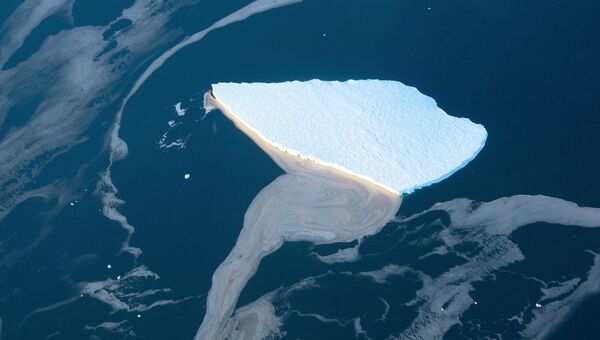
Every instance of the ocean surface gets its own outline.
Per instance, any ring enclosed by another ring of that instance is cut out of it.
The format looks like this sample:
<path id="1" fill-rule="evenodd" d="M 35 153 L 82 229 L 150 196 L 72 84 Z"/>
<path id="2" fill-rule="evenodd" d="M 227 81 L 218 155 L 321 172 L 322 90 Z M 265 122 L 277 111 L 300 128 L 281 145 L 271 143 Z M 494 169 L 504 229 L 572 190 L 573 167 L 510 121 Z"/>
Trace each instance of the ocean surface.
<path id="1" fill-rule="evenodd" d="M 307 242 L 290 242 L 264 259 L 240 295 L 236 308 L 264 300 L 273 306 L 278 323 L 269 336 L 290 339 L 417 339 L 512 338 L 600 339 L 600 209 L 600 101 L 600 1 L 421 1 L 385 0 L 280 1 L 191 1 L 130 0 L 112 3 L 77 0 L 5 0 L 0 11 L 0 339 L 188 339 L 194 337 L 203 319 L 212 275 L 236 243 L 249 204 L 262 189 L 284 172 L 217 110 L 205 115 L 202 96 L 216 82 L 276 82 L 290 80 L 390 79 L 416 87 L 449 113 L 485 125 L 489 136 L 481 153 L 468 165 L 444 181 L 406 196 L 395 218 L 377 234 L 356 242 L 315 246 Z M 351 247 L 357 255 L 346 261 L 328 261 L 326 256 Z M 185 38 L 206 30 L 191 41 Z"/>

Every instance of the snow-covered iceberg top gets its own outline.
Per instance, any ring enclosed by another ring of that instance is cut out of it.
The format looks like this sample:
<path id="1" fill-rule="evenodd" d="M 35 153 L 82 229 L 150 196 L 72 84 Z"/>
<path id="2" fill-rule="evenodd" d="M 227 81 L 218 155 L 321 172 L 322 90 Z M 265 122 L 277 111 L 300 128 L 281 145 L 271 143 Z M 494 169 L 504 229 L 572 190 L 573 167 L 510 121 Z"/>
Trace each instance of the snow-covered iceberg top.
<path id="1" fill-rule="evenodd" d="M 450 116 L 437 106 L 435 100 L 421 93 L 417 89 L 395 81 L 368 80 L 330 81 L 311 80 L 304 82 L 297 81 L 280 83 L 219 83 L 212 86 L 212 94 L 229 118 L 240 124 L 272 146 L 293 155 L 302 157 L 365 179 L 395 193 L 409 193 L 417 189 L 443 180 L 472 160 L 483 147 L 488 133 L 482 125 L 473 123 L 469 119 Z"/>

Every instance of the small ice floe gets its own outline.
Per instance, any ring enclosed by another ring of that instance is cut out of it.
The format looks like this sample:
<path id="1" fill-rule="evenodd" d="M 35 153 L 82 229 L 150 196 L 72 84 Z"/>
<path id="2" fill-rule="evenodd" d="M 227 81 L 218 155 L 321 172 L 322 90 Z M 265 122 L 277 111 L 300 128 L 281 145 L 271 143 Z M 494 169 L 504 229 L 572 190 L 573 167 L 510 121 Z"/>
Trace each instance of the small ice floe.
<path id="1" fill-rule="evenodd" d="M 186 180 L 190 178 L 190 174 L 188 173 L 184 175 L 184 179 L 186 179 Z"/>
<path id="2" fill-rule="evenodd" d="M 476 305 L 479 303 L 476 301 L 472 302 Z"/>
<path id="3" fill-rule="evenodd" d="M 431 10 L 431 7 L 427 7 L 428 10 Z"/>
<path id="4" fill-rule="evenodd" d="M 83 298 L 85 296 L 82 294 L 80 294 L 80 298 Z"/>
<path id="5" fill-rule="evenodd" d="M 441 310 L 442 311 L 446 310 L 442 307 Z"/>
<path id="6" fill-rule="evenodd" d="M 121 278 L 120 274 L 118 277 L 117 275 L 117 280 L 120 280 Z"/>
<path id="7" fill-rule="evenodd" d="M 325 37 L 328 35 L 325 33 L 323 33 L 322 36 Z"/>
<path id="8" fill-rule="evenodd" d="M 141 318 L 141 314 L 137 314 L 137 318 Z"/>
<path id="9" fill-rule="evenodd" d="M 170 127 L 174 127 L 176 124 L 174 120 L 171 120 L 167 122 L 169 126 Z"/>
<path id="10" fill-rule="evenodd" d="M 73 206 L 76 204 L 73 202 L 71 202 L 70 205 Z"/>
<path id="11" fill-rule="evenodd" d="M 107 267 L 107 269 L 111 269 L 112 268 L 111 264 L 108 264 Z"/>
<path id="12" fill-rule="evenodd" d="M 183 103 L 179 102 L 174 106 L 175 108 L 175 110 L 178 116 L 184 116 L 186 113 L 186 109 L 183 109 L 181 106 L 181 104 Z"/>
<path id="13" fill-rule="evenodd" d="M 540 308 L 543 306 L 541 304 L 537 303 L 535 305 L 536 308 Z"/>

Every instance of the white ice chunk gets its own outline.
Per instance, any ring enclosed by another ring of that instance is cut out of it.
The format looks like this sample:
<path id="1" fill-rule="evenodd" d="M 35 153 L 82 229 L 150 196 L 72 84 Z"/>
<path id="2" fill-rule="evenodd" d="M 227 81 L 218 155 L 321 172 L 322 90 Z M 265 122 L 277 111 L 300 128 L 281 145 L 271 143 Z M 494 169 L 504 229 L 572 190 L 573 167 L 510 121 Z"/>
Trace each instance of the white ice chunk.
<path id="1" fill-rule="evenodd" d="M 112 267 L 109 263 L 107 266 L 107 269 L 111 269 Z"/>
<path id="2" fill-rule="evenodd" d="M 235 117 L 274 146 L 291 154 L 336 168 L 371 181 L 395 193 L 409 193 L 417 189 L 440 181 L 464 166 L 477 155 L 485 143 L 487 133 L 484 127 L 467 119 L 450 116 L 437 106 L 435 100 L 420 93 L 417 89 L 395 81 L 367 80 L 350 80 L 346 82 L 311 80 L 306 82 L 262 83 L 221 83 L 212 85 L 212 95 Z"/>
<path id="3" fill-rule="evenodd" d="M 186 179 L 186 180 L 190 178 L 190 174 L 189 173 L 184 175 L 184 179 Z"/>
<path id="4" fill-rule="evenodd" d="M 186 112 L 187 109 L 182 108 L 181 105 L 183 103 L 179 102 L 178 103 L 174 105 L 175 110 L 178 116 L 183 116 L 187 113 Z"/>

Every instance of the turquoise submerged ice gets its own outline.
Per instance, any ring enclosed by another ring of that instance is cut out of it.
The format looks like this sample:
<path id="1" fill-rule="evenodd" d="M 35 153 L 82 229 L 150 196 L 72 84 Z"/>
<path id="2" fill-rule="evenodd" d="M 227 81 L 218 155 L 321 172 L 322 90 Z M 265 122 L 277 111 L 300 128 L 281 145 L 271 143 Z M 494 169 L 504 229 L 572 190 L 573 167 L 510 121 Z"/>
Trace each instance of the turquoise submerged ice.
<path id="1" fill-rule="evenodd" d="M 402 193 L 409 193 L 417 189 L 442 180 L 464 166 L 478 154 L 485 142 L 488 133 L 482 125 L 473 123 L 469 119 L 450 116 L 437 106 L 435 100 L 421 93 L 417 89 L 395 81 L 368 80 L 330 81 L 311 80 L 304 82 L 297 81 L 280 83 L 220 83 L 212 86 L 213 95 L 242 122 L 257 132 L 267 141 L 282 149 L 365 178 L 390 190 Z"/>

